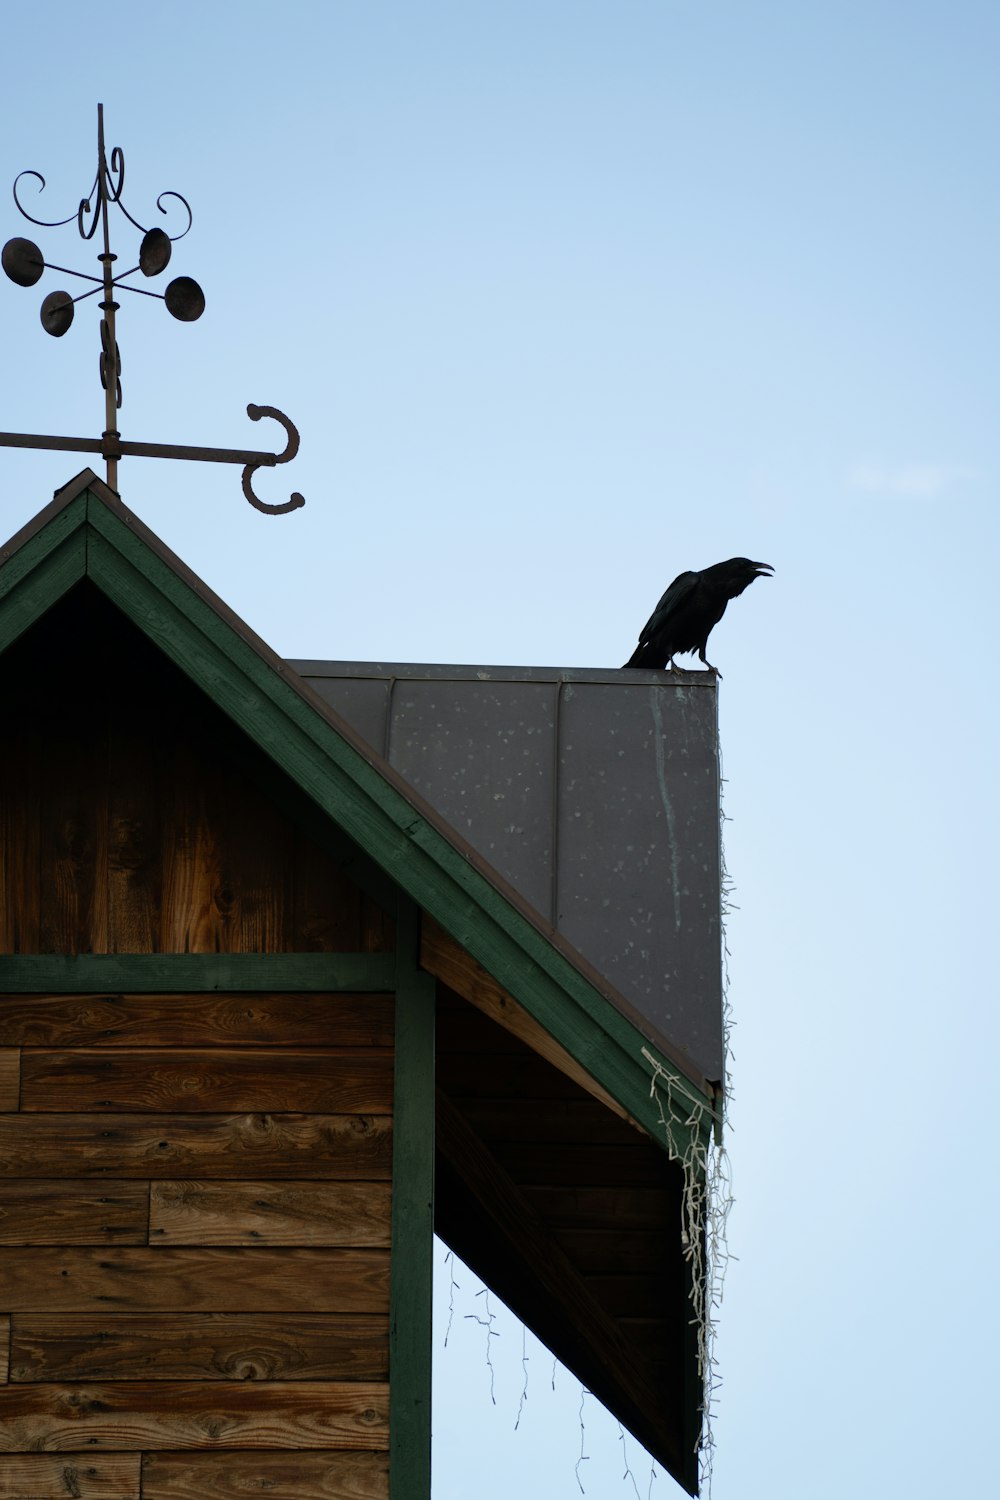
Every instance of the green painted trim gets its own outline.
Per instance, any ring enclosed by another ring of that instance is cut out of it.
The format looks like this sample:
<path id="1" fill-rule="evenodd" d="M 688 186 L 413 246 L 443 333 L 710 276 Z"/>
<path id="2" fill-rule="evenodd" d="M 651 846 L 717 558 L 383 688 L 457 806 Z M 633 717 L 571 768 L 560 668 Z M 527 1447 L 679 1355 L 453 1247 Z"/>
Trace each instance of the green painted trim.
<path id="1" fill-rule="evenodd" d="M 0 568 L 0 652 L 7 649 L 60 597 L 85 576 L 87 531 L 78 523 L 75 529 L 59 539 L 58 545 L 45 547 L 43 543 L 53 541 L 47 530 L 27 544 L 24 550 L 32 548 L 34 559 L 29 569 L 20 551 Z"/>
<path id="2" fill-rule="evenodd" d="M 191 993 L 233 990 L 258 993 L 271 991 L 388 992 L 395 986 L 396 955 L 389 953 L 255 954 L 113 954 L 0 956 L 0 993 L 37 993 L 166 992 Z"/>
<path id="3" fill-rule="evenodd" d="M 55 513 L 46 523 L 20 545 L 13 548 L 6 546 L 0 549 L 0 599 L 20 588 L 25 580 L 45 558 L 56 551 L 79 531 L 88 514 L 89 500 L 88 492 L 83 492 Z"/>
<path id="4" fill-rule="evenodd" d="M 390 1328 L 390 1500 L 431 1500 L 431 1406 L 435 1115 L 435 981 L 417 968 L 419 952 L 419 914 L 408 902 L 399 914 L 396 1001 Z"/>
<path id="5" fill-rule="evenodd" d="M 109 598 L 207 694 L 337 826 L 362 847 L 405 893 L 429 911 L 589 1072 L 657 1140 L 657 1113 L 649 1095 L 649 1075 L 641 1054 L 648 1041 L 572 964 L 360 750 L 338 733 L 286 679 L 284 665 L 202 594 L 198 581 L 162 556 L 139 523 L 90 490 L 60 511 L 10 559 L 26 586 L 31 558 L 37 567 L 56 533 L 67 538 L 74 524 L 86 541 L 86 571 Z M 52 603 L 65 588 L 67 575 L 45 574 L 35 592 Z"/>

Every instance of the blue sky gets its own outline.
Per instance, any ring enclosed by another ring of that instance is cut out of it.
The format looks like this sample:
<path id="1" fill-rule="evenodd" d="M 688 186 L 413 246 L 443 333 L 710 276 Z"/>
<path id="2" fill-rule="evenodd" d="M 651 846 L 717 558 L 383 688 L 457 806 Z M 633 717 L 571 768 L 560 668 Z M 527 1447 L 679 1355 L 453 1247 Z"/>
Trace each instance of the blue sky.
<path id="1" fill-rule="evenodd" d="M 741 552 L 775 565 L 716 629 L 734 912 L 729 922 L 734 1039 L 732 1264 L 719 1341 L 723 1372 L 715 1495 L 749 1500 L 991 1492 L 998 1324 L 991 1066 L 999 1043 L 991 928 L 996 900 L 996 588 L 1000 365 L 999 9 L 973 0 L 517 2 L 170 5 L 120 16 L 109 48 L 98 13 L 43 0 L 6 18 L 0 186 L 28 167 L 47 175 L 39 217 L 69 214 L 93 178 L 97 98 L 127 159 L 125 202 L 143 220 L 163 188 L 185 193 L 195 219 L 173 262 L 206 288 L 205 318 L 182 326 L 146 299 L 129 298 L 120 313 L 125 437 L 241 447 L 266 442 L 243 414 L 248 400 L 283 407 L 302 430 L 301 458 L 257 486 L 271 500 L 302 489 L 308 506 L 288 519 L 261 518 L 242 501 L 237 470 L 131 461 L 120 472 L 125 501 L 281 653 L 295 657 L 585 666 L 620 664 L 659 593 L 677 572 Z M 542 1355 L 518 1433 L 521 1343 L 513 1325 L 496 1341 L 497 1407 L 492 1407 L 469 1285 L 449 1349 L 440 1349 L 436 1497 L 578 1496 L 579 1393 L 565 1376 L 549 1401 Z M 100 433 L 96 312 L 56 342 L 39 328 L 37 300 L 60 279 L 50 272 L 36 291 L 0 284 L 5 430 Z M 16 530 L 85 460 L 0 450 L 0 530 Z M 585 1420 L 587 1495 L 630 1496 L 617 1429 Z M 53 260 L 86 268 L 90 250 L 68 229 L 36 233 Z M 0 239 L 27 231 L 8 197 Z M 653 1497 L 681 1493 L 662 1476 Z"/>

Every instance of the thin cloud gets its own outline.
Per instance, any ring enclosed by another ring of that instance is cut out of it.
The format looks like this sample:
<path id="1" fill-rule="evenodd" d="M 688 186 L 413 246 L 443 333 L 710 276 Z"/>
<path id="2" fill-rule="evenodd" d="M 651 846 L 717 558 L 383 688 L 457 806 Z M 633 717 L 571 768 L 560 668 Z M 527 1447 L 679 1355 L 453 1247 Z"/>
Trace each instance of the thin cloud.
<path id="1" fill-rule="evenodd" d="M 932 499 L 942 496 L 964 481 L 975 477 L 975 470 L 967 466 L 950 464 L 916 463 L 897 465 L 885 465 L 864 463 L 856 466 L 849 476 L 851 487 L 864 493 L 907 499 Z"/>

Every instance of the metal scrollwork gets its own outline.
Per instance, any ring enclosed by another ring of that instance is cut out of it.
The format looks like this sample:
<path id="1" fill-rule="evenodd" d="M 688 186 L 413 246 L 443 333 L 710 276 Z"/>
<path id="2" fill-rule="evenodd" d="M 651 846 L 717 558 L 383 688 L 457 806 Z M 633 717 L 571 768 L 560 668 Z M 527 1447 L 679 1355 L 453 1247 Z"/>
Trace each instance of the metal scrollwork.
<path id="1" fill-rule="evenodd" d="M 30 222 L 41 227 L 61 227 L 73 221 L 78 215 L 72 214 L 63 220 L 55 221 L 43 221 L 33 216 L 25 209 L 18 196 L 18 185 L 24 177 L 36 178 L 40 185 L 38 191 L 40 195 L 46 186 L 46 179 L 36 171 L 28 169 L 19 173 L 13 184 L 13 195 L 15 203 L 22 216 Z"/>
<path id="2" fill-rule="evenodd" d="M 304 505 L 304 497 L 296 491 L 285 504 L 267 504 L 254 495 L 252 484 L 256 470 L 290 461 L 298 451 L 299 437 L 294 425 L 275 407 L 250 405 L 247 409 L 252 421 L 268 415 L 284 427 L 287 441 L 281 454 L 124 442 L 117 428 L 117 412 L 122 406 L 121 359 L 116 334 L 117 292 L 126 291 L 162 300 L 171 316 L 185 323 L 199 319 L 206 305 L 199 283 L 186 276 L 175 277 L 162 293 L 128 283 L 138 272 L 147 280 L 159 275 L 170 262 L 173 244 L 187 236 L 194 218 L 188 201 L 177 191 L 163 191 L 156 197 L 156 209 L 168 218 L 176 201 L 186 213 L 187 224 L 172 236 L 160 227 L 144 227 L 124 205 L 125 157 L 119 146 L 105 153 L 103 106 L 98 104 L 98 169 L 89 194 L 80 200 L 76 213 L 55 221 L 44 220 L 27 211 L 18 189 L 23 179 L 34 179 L 39 196 L 46 188 L 46 179 L 34 169 L 21 172 L 13 181 L 15 207 L 28 222 L 50 230 L 75 222 L 80 236 L 86 243 L 94 239 L 101 228 L 98 277 L 47 262 L 37 244 L 22 237 L 9 240 L 2 248 L 2 267 L 8 278 L 24 288 L 34 286 L 48 268 L 90 283 L 90 288 L 74 297 L 62 290 L 51 291 L 42 301 L 40 315 L 44 329 L 55 338 L 65 335 L 73 323 L 76 304 L 102 293 L 100 377 L 105 394 L 105 429 L 97 448 L 107 460 L 108 486 L 117 488 L 117 463 L 122 456 L 154 456 L 243 464 L 243 491 L 250 504 L 265 514 L 285 514 Z M 109 205 L 115 205 L 131 225 L 142 234 L 138 264 L 114 275 L 109 226 Z M 70 447 L 82 444 L 82 451 L 95 451 L 94 439 L 58 439 L 29 435 L 0 433 L 0 446 Z"/>
<path id="3" fill-rule="evenodd" d="M 284 427 L 287 437 L 286 447 L 283 452 L 265 461 L 247 464 L 243 469 L 242 484 L 244 495 L 250 504 L 263 513 L 275 515 L 288 513 L 306 504 L 303 495 L 294 491 L 289 500 L 281 504 L 269 504 L 262 501 L 253 493 L 252 479 L 258 469 L 265 466 L 270 467 L 290 461 L 296 456 L 300 444 L 299 434 L 293 423 L 279 409 L 269 406 L 258 406 L 252 403 L 247 406 L 247 415 L 255 422 L 264 417 L 271 417 Z"/>
<path id="4" fill-rule="evenodd" d="M 163 200 L 169 198 L 177 199 L 183 205 L 188 217 L 187 226 L 178 234 L 169 236 L 172 242 L 176 242 L 185 237 L 192 225 L 193 217 L 191 209 L 186 199 L 180 193 L 173 191 L 167 191 L 162 193 L 157 197 L 156 204 L 157 209 L 166 216 L 170 211 L 163 206 Z"/>

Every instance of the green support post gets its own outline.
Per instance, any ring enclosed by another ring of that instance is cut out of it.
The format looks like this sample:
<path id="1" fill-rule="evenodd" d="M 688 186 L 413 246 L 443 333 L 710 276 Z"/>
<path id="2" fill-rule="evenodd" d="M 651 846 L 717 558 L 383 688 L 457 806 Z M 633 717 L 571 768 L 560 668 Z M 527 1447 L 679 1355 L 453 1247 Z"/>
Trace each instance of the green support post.
<path id="1" fill-rule="evenodd" d="M 435 980 L 419 968 L 419 911 L 411 903 L 402 903 L 398 923 L 396 1007 L 390 1334 L 390 1500 L 431 1500 L 431 1398 L 434 1158 L 435 1148 Z"/>

